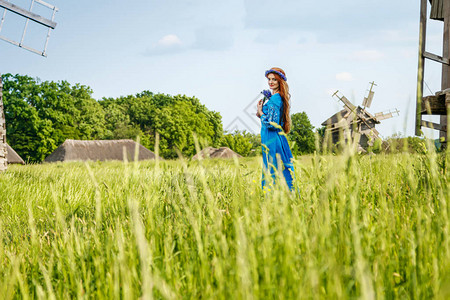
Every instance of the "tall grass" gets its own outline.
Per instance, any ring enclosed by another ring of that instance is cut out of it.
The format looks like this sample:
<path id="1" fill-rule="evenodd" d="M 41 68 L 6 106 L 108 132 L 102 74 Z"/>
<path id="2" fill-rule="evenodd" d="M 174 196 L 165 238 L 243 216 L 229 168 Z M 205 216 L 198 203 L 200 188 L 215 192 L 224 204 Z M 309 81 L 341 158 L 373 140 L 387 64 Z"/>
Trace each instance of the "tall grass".
<path id="1" fill-rule="evenodd" d="M 430 151 L 427 155 L 401 154 L 397 155 L 359 156 L 351 154 L 303 157 L 295 163 L 297 191 L 291 192 L 284 185 L 276 185 L 263 192 L 260 187 L 261 159 L 183 161 L 185 160 L 133 163 L 111 162 L 69 163 L 19 166 L 10 166 L 8 171 L 0 175 L 0 294 L 6 299 L 25 298 L 55 299 L 72 298 L 116 299 L 299 299 L 335 299 L 339 298 L 394 299 L 450 298 L 449 187 L 448 158 Z"/>

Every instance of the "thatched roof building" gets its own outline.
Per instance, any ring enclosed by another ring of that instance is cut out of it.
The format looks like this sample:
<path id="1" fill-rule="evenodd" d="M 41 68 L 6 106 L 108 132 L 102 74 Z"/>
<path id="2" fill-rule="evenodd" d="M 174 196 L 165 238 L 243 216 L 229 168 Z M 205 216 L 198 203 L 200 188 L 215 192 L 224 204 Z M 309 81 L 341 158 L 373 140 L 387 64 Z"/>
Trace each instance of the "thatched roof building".
<path id="1" fill-rule="evenodd" d="M 205 158 L 231 158 L 235 157 L 239 158 L 242 157 L 242 156 L 235 152 L 230 149 L 231 148 L 225 147 L 215 148 L 211 147 L 207 147 L 202 150 L 191 158 L 194 160 L 199 159 L 200 157 L 204 159 Z"/>
<path id="2" fill-rule="evenodd" d="M 6 143 L 7 153 L 6 157 L 7 159 L 7 163 L 10 164 L 25 164 L 24 160 L 16 153 L 14 149 L 7 144 Z"/>
<path id="3" fill-rule="evenodd" d="M 51 154 L 45 159 L 45 162 L 70 161 L 85 161 L 90 160 L 95 161 L 124 160 L 124 150 L 127 158 L 130 161 L 134 160 L 134 156 L 136 145 L 138 148 L 139 153 L 138 156 L 138 160 L 144 160 L 155 159 L 156 155 L 154 153 L 143 146 L 130 139 L 118 140 L 72 140 L 68 139 Z"/>

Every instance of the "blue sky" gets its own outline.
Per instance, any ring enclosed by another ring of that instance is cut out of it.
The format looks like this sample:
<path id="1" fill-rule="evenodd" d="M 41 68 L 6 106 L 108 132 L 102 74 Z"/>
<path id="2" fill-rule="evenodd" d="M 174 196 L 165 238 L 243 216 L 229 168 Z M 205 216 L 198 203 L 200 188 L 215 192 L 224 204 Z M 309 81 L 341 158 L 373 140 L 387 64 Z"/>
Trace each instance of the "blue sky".
<path id="1" fill-rule="evenodd" d="M 414 123 L 419 17 L 419 1 L 355 0 L 323 0 L 319 2 L 298 0 L 271 1 L 263 0 L 186 0 L 134 1 L 76 1 L 46 0 L 59 8 L 55 21 L 59 24 L 51 34 L 47 52 L 49 57 L 45 58 L 0 41 L 0 73 L 25 74 L 45 80 L 63 80 L 90 86 L 96 99 L 132 94 L 147 90 L 169 94 L 184 94 L 197 97 L 210 109 L 221 113 L 225 129 L 245 129 L 258 133 L 258 120 L 252 115 L 256 112 L 254 99 L 260 91 L 267 88 L 264 71 L 273 66 L 281 67 L 286 71 L 292 95 L 292 113 L 305 111 L 316 128 L 342 106 L 330 95 L 338 89 L 355 104 L 361 104 L 370 80 L 376 82 L 375 97 L 370 112 L 377 112 L 395 108 L 400 109 L 400 116 L 382 122 L 377 128 L 384 137 L 400 132 L 407 135 L 414 135 Z M 440 55 L 442 51 L 442 22 L 430 21 L 428 31 L 427 50 Z M 7 12 L 2 34 L 19 40 L 24 21 Z M 425 80 L 433 94 L 440 89 L 440 65 L 427 61 Z M 24 42 L 41 49 L 47 33 L 37 25 L 31 24 Z M 21 7 L 29 7 L 30 0 L 10 0 Z M 39 14 L 49 17 L 49 10 L 36 7 Z"/>

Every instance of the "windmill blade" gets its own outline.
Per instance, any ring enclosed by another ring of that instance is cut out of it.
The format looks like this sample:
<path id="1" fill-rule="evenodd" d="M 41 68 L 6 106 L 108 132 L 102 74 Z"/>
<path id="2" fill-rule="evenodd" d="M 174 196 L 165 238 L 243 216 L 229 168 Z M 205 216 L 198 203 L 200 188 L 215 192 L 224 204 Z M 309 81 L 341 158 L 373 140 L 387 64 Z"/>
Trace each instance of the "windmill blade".
<path id="1" fill-rule="evenodd" d="M 376 113 L 375 116 L 379 121 L 391 118 L 393 117 L 392 113 Z"/>
<path id="2" fill-rule="evenodd" d="M 391 118 L 397 116 L 399 116 L 399 110 L 397 109 L 393 110 L 391 110 L 384 112 L 380 112 L 375 114 L 375 118 L 379 121 Z"/>
<path id="3" fill-rule="evenodd" d="M 352 110 L 352 111 L 356 109 L 356 106 L 351 103 L 344 95 L 342 98 L 339 99 L 344 103 L 344 105 L 347 107 L 351 110 Z"/>
<path id="4" fill-rule="evenodd" d="M 374 95 L 373 87 L 376 86 L 377 86 L 374 81 L 373 82 L 369 82 L 370 86 L 371 85 L 369 90 L 368 90 L 369 92 L 367 97 L 364 97 L 364 99 L 362 105 L 362 106 L 366 108 L 370 108 Z"/>
<path id="5" fill-rule="evenodd" d="M 56 29 L 55 28 L 57 24 L 52 20 L 47 19 L 37 14 L 22 8 L 4 0 L 0 0 L 0 7 L 1 7 L 14 13 L 33 21 L 39 24 L 43 25 L 52 29 Z M 36 2 L 53 10 L 57 9 L 53 6 L 40 0 L 35 0 L 32 2 Z"/>
<path id="6" fill-rule="evenodd" d="M 369 93 L 368 97 L 364 97 L 363 104 L 362 102 L 363 107 L 370 108 L 374 95 L 374 92 L 373 91 L 369 91 Z"/>
<path id="7" fill-rule="evenodd" d="M 32 0 L 29 10 L 24 9 L 9 2 L 5 0 L 0 0 L 0 8 L 3 8 L 3 16 L 1 20 L 0 27 L 1 32 L 7 11 L 11 12 L 21 17 L 25 18 L 26 22 L 23 30 L 21 39 L 12 39 L 3 35 L 0 35 L 0 39 L 24 49 L 45 57 L 47 56 L 46 51 L 50 35 L 51 30 L 55 29 L 57 23 L 54 21 L 55 15 L 58 10 L 56 7 L 41 0 Z M 26 45 L 25 46 L 24 41 L 27 31 L 29 21 L 32 21 L 47 28 L 47 36 L 45 41 L 44 46 L 42 51 Z M 52 15 L 51 20 L 43 17 L 31 11 L 35 3 L 40 4 L 48 9 L 52 10 Z"/>
<path id="8" fill-rule="evenodd" d="M 351 103 L 344 95 L 339 95 L 339 90 L 338 90 L 331 96 L 338 98 L 342 103 L 343 101 L 344 107 L 345 107 L 351 111 L 354 111 L 356 108 L 356 106 Z"/>

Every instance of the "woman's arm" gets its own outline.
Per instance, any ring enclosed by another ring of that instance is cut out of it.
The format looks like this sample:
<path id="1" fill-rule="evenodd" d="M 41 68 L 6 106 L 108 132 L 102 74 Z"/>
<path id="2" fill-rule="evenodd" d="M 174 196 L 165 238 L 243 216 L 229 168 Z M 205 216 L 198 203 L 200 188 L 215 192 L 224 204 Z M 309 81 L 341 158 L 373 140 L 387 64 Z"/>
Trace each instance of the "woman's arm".
<path id="1" fill-rule="evenodd" d="M 262 111 L 260 116 L 262 125 L 272 130 L 276 130 L 279 129 L 271 124 L 271 123 L 275 123 L 279 125 L 280 123 L 280 118 L 281 116 L 280 111 L 280 107 L 277 106 L 270 102 L 269 102 L 265 105 L 269 105 L 268 106 L 267 114 L 263 114 Z"/>

